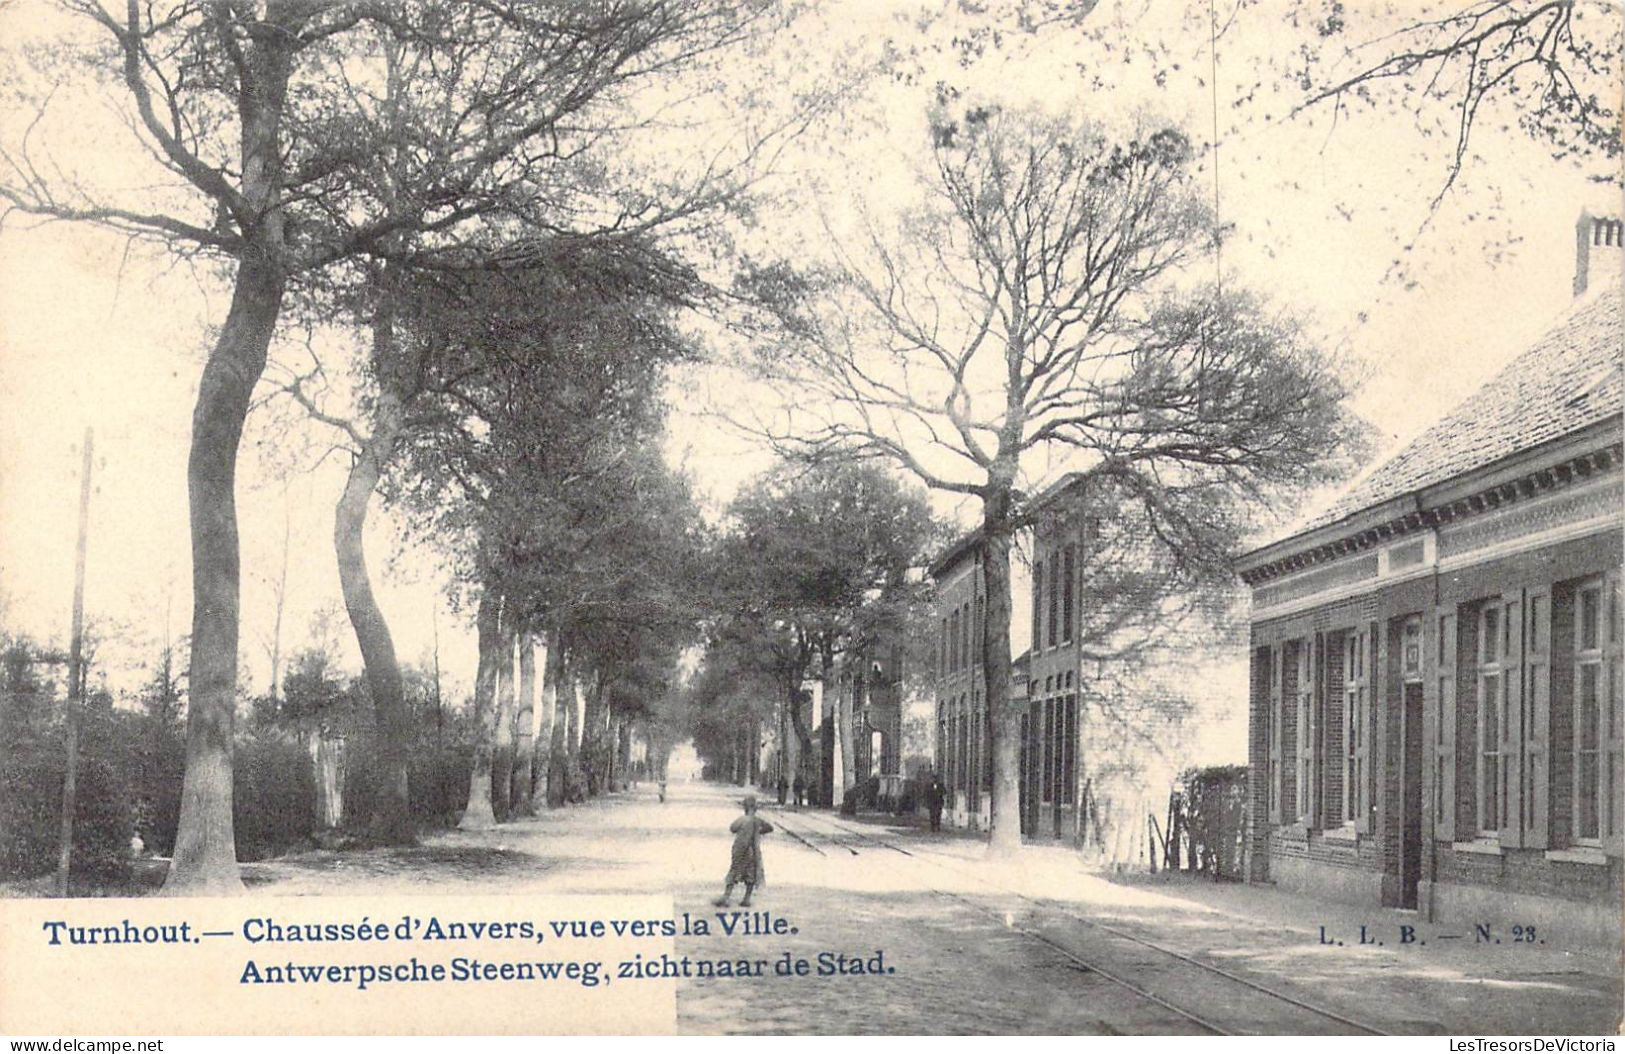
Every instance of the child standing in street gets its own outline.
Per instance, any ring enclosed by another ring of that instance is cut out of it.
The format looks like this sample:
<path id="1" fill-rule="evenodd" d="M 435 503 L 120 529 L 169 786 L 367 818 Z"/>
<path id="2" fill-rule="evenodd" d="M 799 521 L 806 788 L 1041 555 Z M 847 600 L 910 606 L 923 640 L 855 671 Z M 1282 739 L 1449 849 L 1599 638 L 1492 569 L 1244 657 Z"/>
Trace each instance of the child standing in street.
<path id="1" fill-rule="evenodd" d="M 727 906 L 736 884 L 743 883 L 746 888 L 740 906 L 749 907 L 754 888 L 762 883 L 765 877 L 759 843 L 760 836 L 771 832 L 774 827 L 756 815 L 757 802 L 754 795 L 746 795 L 741 802 L 744 815 L 734 820 L 729 829 L 734 833 L 730 867 L 725 880 L 725 892 L 714 904 L 723 907 Z"/>

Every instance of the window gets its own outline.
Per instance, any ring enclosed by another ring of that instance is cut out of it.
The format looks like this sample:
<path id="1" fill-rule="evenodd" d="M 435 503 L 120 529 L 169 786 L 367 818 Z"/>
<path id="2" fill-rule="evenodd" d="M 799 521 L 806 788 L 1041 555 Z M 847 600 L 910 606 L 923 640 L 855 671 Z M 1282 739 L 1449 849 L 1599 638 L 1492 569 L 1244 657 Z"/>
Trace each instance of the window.
<path id="1" fill-rule="evenodd" d="M 990 792 L 992 783 L 992 766 L 993 744 L 992 722 L 991 711 L 983 709 L 983 738 L 986 748 L 983 753 L 982 773 L 981 777 L 983 789 Z"/>
<path id="2" fill-rule="evenodd" d="M 960 637 L 960 612 L 957 606 L 951 614 L 950 637 L 950 647 L 951 651 L 950 670 L 957 671 L 960 667 L 959 641 Z"/>
<path id="3" fill-rule="evenodd" d="M 942 619 L 941 634 L 941 644 L 939 656 L 939 663 L 942 674 L 946 675 L 950 668 L 949 661 L 949 620 L 945 615 Z"/>
<path id="4" fill-rule="evenodd" d="M 1600 845 L 1605 815 L 1611 811 L 1611 798 L 1605 791 L 1618 775 L 1613 758 L 1608 758 L 1609 779 L 1604 779 L 1601 748 L 1609 738 L 1608 722 L 1618 722 L 1605 696 L 1611 693 L 1605 679 L 1604 648 L 1608 634 L 1618 632 L 1604 625 L 1604 582 L 1599 578 L 1584 582 L 1575 592 L 1575 629 L 1573 723 L 1574 732 L 1573 787 L 1574 840 L 1579 844 Z M 1617 597 L 1613 601 L 1617 616 Z"/>
<path id="5" fill-rule="evenodd" d="M 1055 783 L 1055 744 L 1056 740 L 1055 717 L 1055 700 L 1046 700 L 1043 705 L 1042 777 L 1042 801 L 1047 804 L 1053 801 L 1053 791 Z"/>
<path id="6" fill-rule="evenodd" d="M 1266 778 L 1267 814 L 1272 823 L 1281 823 L 1284 797 L 1283 732 L 1285 718 L 1282 690 L 1282 660 L 1285 653 L 1285 647 L 1259 649 L 1258 662 L 1261 667 L 1260 679 L 1266 686 L 1265 702 L 1267 727 Z"/>
<path id="7" fill-rule="evenodd" d="M 972 664 L 977 665 L 981 664 L 985 637 L 985 617 L 983 597 L 979 594 L 975 597 L 974 606 Z"/>
<path id="8" fill-rule="evenodd" d="M 1061 784 L 1060 791 L 1063 804 L 1073 804 L 1075 800 L 1077 730 L 1077 706 L 1076 695 L 1067 695 L 1064 704 L 1064 726 L 1062 730 L 1062 749 Z"/>
<path id="9" fill-rule="evenodd" d="M 972 605 L 967 600 L 962 607 L 962 639 L 961 646 L 962 668 L 968 669 L 972 665 L 971 644 L 972 635 L 971 616 Z"/>
<path id="10" fill-rule="evenodd" d="M 1372 801 L 1367 783 L 1370 729 L 1369 700 L 1370 696 L 1371 634 L 1366 629 L 1345 634 L 1343 731 L 1344 737 L 1342 819 L 1351 823 L 1366 820 Z"/>
<path id="11" fill-rule="evenodd" d="M 1032 625 L 1031 636 L 1033 652 L 1038 652 L 1042 646 L 1043 578 L 1043 561 L 1035 556 L 1033 571 L 1032 596 Z"/>
<path id="12" fill-rule="evenodd" d="M 1061 638 L 1064 643 L 1072 642 L 1074 631 L 1074 611 L 1076 603 L 1075 588 L 1075 548 L 1069 544 L 1064 550 L 1063 570 L 1064 578 L 1062 590 L 1063 601 L 1062 630 Z"/>
<path id="13" fill-rule="evenodd" d="M 1049 580 L 1050 578 L 1047 640 L 1049 646 L 1054 647 L 1058 642 L 1058 603 L 1061 591 L 1060 586 L 1060 557 L 1058 552 L 1051 554 L 1049 564 Z"/>
<path id="14" fill-rule="evenodd" d="M 1508 694 L 1507 669 L 1514 624 L 1508 604 L 1498 599 L 1483 603 L 1478 614 L 1477 669 L 1477 735 L 1476 808 L 1478 834 L 1496 837 L 1505 822 L 1506 776 L 1500 747 L 1505 727 Z"/>
<path id="15" fill-rule="evenodd" d="M 973 690 L 971 697 L 970 727 L 968 736 L 970 744 L 968 766 L 969 773 L 967 781 L 970 798 L 970 808 L 974 810 L 979 809 L 981 785 L 979 775 L 981 768 L 981 757 L 985 749 L 981 736 L 983 724 L 980 710 L 981 704 L 980 693 Z"/>
<path id="16" fill-rule="evenodd" d="M 956 773 L 955 786 L 969 793 L 969 763 L 970 714 L 968 708 L 968 697 L 961 697 L 961 715 L 958 728 L 959 742 L 956 754 Z"/>
<path id="17" fill-rule="evenodd" d="M 1312 656 L 1311 640 L 1306 639 L 1294 643 L 1296 674 L 1294 705 L 1297 749 L 1295 769 L 1295 784 L 1298 794 L 1298 817 L 1303 824 L 1312 822 L 1315 779 L 1315 736 L 1313 707 Z"/>

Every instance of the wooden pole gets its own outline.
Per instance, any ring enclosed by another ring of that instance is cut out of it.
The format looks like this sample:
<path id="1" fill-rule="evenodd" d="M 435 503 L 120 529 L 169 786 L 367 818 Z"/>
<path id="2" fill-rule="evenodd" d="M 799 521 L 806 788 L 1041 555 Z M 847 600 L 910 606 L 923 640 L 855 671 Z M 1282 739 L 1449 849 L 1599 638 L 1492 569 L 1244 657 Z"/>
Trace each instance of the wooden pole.
<path id="1" fill-rule="evenodd" d="M 68 896 L 76 794 L 76 779 L 79 721 L 84 691 L 83 648 L 83 601 L 93 446 L 92 430 L 87 427 L 83 447 L 80 502 L 73 595 L 66 723 L 66 760 L 61 817 L 59 852 L 55 881 L 55 894 L 60 897 Z"/>

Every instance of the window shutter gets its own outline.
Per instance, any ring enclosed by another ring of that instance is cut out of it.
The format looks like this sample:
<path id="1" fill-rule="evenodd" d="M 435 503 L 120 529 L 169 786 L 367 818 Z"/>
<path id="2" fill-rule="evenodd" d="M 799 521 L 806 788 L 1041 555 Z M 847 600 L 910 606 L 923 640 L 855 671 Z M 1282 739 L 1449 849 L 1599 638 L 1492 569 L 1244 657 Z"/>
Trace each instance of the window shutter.
<path id="1" fill-rule="evenodd" d="M 1524 697 L 1523 660 L 1526 638 L 1522 590 L 1504 593 L 1501 629 L 1503 654 L 1501 662 L 1501 690 L 1497 703 L 1500 708 L 1498 726 L 1498 774 L 1500 814 L 1498 819 L 1499 841 L 1502 846 L 1519 847 L 1524 845 L 1524 818 L 1526 814 L 1521 775 L 1523 744 L 1522 718 Z"/>
<path id="2" fill-rule="evenodd" d="M 1306 812 L 1312 827 L 1319 829 L 1325 826 L 1324 807 L 1324 787 L 1325 757 L 1323 737 L 1323 717 L 1325 710 L 1325 634 L 1317 633 L 1311 638 L 1310 667 L 1311 688 L 1309 700 L 1309 764 L 1305 792 L 1308 796 Z"/>
<path id="3" fill-rule="evenodd" d="M 1360 708 L 1360 736 L 1356 752 L 1358 763 L 1358 785 L 1351 799 L 1358 803 L 1356 830 L 1361 833 L 1369 833 L 1372 829 L 1372 820 L 1376 804 L 1373 776 L 1374 772 L 1372 742 L 1377 733 L 1375 699 L 1381 678 L 1378 673 L 1377 649 L 1379 636 L 1377 623 L 1373 622 L 1364 627 L 1357 704 Z"/>
<path id="4" fill-rule="evenodd" d="M 1457 810 L 1456 780 L 1458 631 L 1456 610 L 1452 605 L 1437 608 L 1435 617 L 1437 660 L 1436 688 L 1437 726 L 1438 732 L 1435 742 L 1436 776 L 1435 839 L 1449 841 L 1455 841 Z"/>
<path id="5" fill-rule="evenodd" d="M 1265 650 L 1265 675 L 1269 680 L 1268 707 L 1269 734 L 1268 749 L 1271 784 L 1266 792 L 1269 798 L 1269 820 L 1274 826 L 1283 823 L 1283 792 L 1285 784 L 1283 769 L 1283 726 L 1285 718 L 1284 693 L 1284 662 L 1286 649 L 1283 645 Z"/>
<path id="6" fill-rule="evenodd" d="M 1621 657 L 1625 649 L 1625 600 L 1620 573 L 1616 571 L 1606 575 L 1603 602 L 1606 614 L 1606 642 L 1602 673 L 1605 696 L 1604 736 L 1600 738 L 1606 747 L 1606 754 L 1601 760 L 1602 800 L 1604 812 L 1600 824 L 1604 849 L 1609 855 L 1620 856 L 1625 850 L 1625 840 L 1622 836 L 1625 820 L 1622 814 L 1622 777 L 1621 765 L 1625 765 L 1625 714 L 1625 660 Z"/>
<path id="7" fill-rule="evenodd" d="M 1551 596 L 1549 587 L 1541 586 L 1525 591 L 1525 645 L 1523 659 L 1522 732 L 1523 843 L 1526 847 L 1545 848 L 1549 845 L 1549 800 L 1550 682 Z"/>

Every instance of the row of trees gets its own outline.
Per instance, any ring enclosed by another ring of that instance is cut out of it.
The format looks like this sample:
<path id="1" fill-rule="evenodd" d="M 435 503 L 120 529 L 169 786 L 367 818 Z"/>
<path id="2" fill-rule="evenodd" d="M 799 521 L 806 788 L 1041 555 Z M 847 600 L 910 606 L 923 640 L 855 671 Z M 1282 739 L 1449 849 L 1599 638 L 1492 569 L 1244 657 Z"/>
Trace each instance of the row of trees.
<path id="1" fill-rule="evenodd" d="M 715 543 L 709 632 L 701 669 L 690 689 L 698 750 L 714 769 L 746 780 L 757 773 L 738 770 L 737 756 L 756 757 L 760 726 L 775 727 L 781 759 L 795 746 L 796 769 L 782 774 L 817 786 L 807 682 L 822 682 L 826 719 L 834 722 L 841 762 L 830 804 L 847 806 L 854 787 L 855 730 L 854 693 L 837 691 L 834 674 L 837 658 L 847 656 L 860 681 L 879 648 L 896 646 L 916 630 L 908 616 L 928 593 L 923 566 L 948 535 L 933 518 L 924 491 L 903 485 L 881 462 L 836 459 L 812 463 L 784 461 L 745 487 L 729 507 L 726 528 Z"/>
<path id="2" fill-rule="evenodd" d="M 383 838 L 405 838 L 400 675 L 388 630 L 371 591 L 360 541 L 369 501 L 416 426 L 419 400 L 458 409 L 437 425 L 439 435 L 471 434 L 466 461 L 444 463 L 469 511 L 482 642 L 479 711 L 499 728 L 495 650 L 543 615 L 511 582 L 526 559 L 522 530 L 501 512 L 521 485 L 471 473 L 476 461 L 511 460 L 524 426 L 490 420 L 544 391 L 533 376 L 528 388 L 487 358 L 470 377 L 440 359 L 467 350 L 437 327 L 433 311 L 409 317 L 424 291 L 480 305 L 483 284 L 520 272 L 550 277 L 524 291 L 536 309 L 563 315 L 558 293 L 592 288 L 610 272 L 605 260 L 633 260 L 656 232 L 672 233 L 726 201 L 759 139 L 684 178 L 678 165 L 641 175 L 621 169 L 613 148 L 654 113 L 639 91 L 659 96 L 673 76 L 707 70 L 768 22 L 765 6 L 721 3 L 666 5 L 623 0 L 586 7 L 426 2 L 408 6 L 274 0 L 252 3 L 105 8 L 93 2 L 62 5 L 89 33 L 66 27 L 64 45 L 36 63 L 78 63 L 121 104 L 129 127 L 159 171 L 135 200 L 122 190 L 132 181 L 77 179 L 28 155 L 28 139 L 10 153 L 5 197 L 13 209 L 46 217 L 96 223 L 220 265 L 230 285 L 230 308 L 205 363 L 193 416 L 189 469 L 194 590 L 186 771 L 169 894 L 239 891 L 231 803 L 240 575 L 234 484 L 243 425 L 279 328 L 290 317 L 347 315 L 371 331 L 370 388 L 354 418 L 331 417 L 355 444 L 355 467 L 337 511 L 336 541 L 345 592 L 378 715 L 387 792 L 374 830 Z M 37 70 L 37 113 L 50 106 L 61 70 Z M 557 629 L 569 648 L 589 652 L 602 618 L 589 629 Z M 488 314 L 486 352 L 509 355 Z M 574 272 L 557 264 L 590 259 Z"/>

